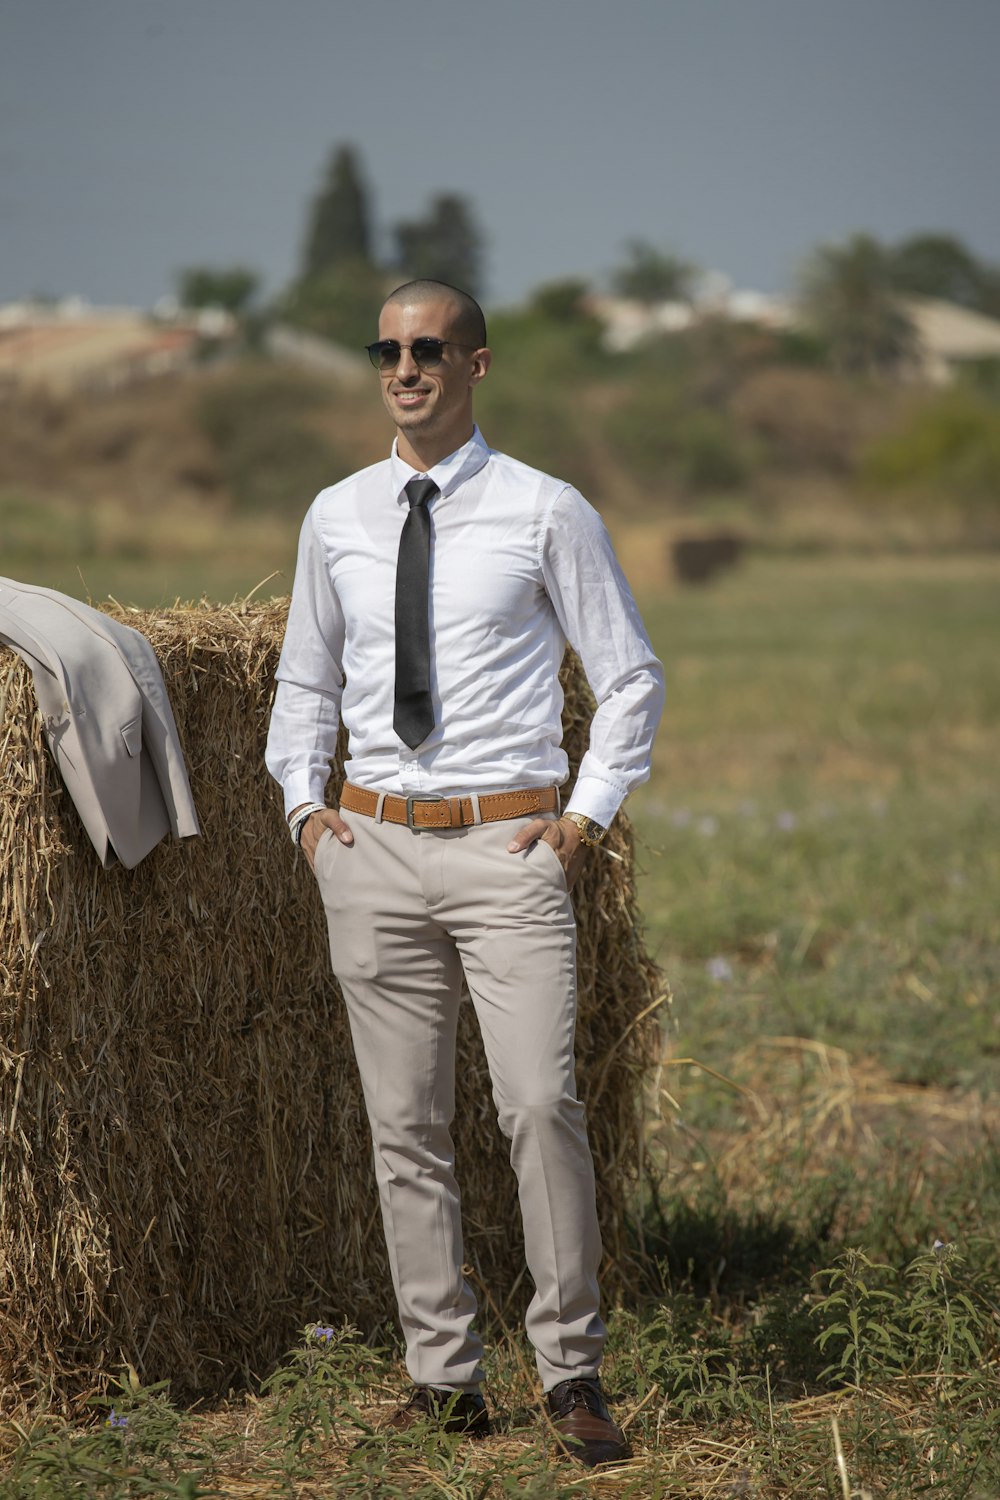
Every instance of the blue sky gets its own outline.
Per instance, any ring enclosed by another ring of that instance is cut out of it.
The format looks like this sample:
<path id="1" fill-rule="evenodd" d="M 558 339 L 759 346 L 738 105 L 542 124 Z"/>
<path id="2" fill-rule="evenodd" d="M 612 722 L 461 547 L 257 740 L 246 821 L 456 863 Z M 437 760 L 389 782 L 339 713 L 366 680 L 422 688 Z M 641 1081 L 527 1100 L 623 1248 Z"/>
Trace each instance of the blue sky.
<path id="1" fill-rule="evenodd" d="M 864 228 L 890 241 L 927 228 L 955 232 L 983 258 L 1000 262 L 999 88 L 1000 4 L 993 0 L 514 0 L 488 5 L 468 0 L 42 0 L 0 0 L 0 302 L 36 291 L 146 304 L 170 291 L 182 265 L 247 263 L 276 291 L 295 273 L 307 207 L 333 145 L 351 140 L 360 150 L 380 226 L 421 213 L 434 191 L 460 191 L 471 199 L 488 241 L 487 301 L 511 303 L 540 282 L 575 273 L 597 280 L 620 260 L 625 240 L 638 236 L 765 291 L 788 290 L 807 250 Z"/>

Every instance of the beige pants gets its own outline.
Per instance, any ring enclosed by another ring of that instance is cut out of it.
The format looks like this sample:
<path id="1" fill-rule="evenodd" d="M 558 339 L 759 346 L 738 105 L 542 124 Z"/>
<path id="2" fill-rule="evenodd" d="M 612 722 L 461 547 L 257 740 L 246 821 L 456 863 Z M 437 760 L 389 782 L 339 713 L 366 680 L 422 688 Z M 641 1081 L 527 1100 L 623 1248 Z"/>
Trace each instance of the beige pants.
<path id="1" fill-rule="evenodd" d="M 460 1271 L 465 1258 L 450 1125 L 454 1114 L 456 1029 L 463 971 L 481 1029 L 501 1131 L 510 1139 L 511 1162 L 517 1177 L 527 1262 L 536 1289 L 525 1319 L 544 1389 L 572 1376 L 596 1375 L 605 1341 L 596 1277 L 601 1250 L 596 1214 L 593 1166 L 574 1078 L 575 925 L 562 867 L 552 849 L 540 841 L 522 854 L 509 854 L 505 847 L 523 819 L 452 830 L 412 830 L 347 813 L 355 844 L 347 847 L 326 832 L 316 850 L 316 873 L 328 920 L 332 964 L 346 1001 L 371 1129 L 384 1227 L 411 1378 L 416 1382 L 469 1390 L 480 1383 L 482 1344 L 472 1329 L 476 1299 Z"/>

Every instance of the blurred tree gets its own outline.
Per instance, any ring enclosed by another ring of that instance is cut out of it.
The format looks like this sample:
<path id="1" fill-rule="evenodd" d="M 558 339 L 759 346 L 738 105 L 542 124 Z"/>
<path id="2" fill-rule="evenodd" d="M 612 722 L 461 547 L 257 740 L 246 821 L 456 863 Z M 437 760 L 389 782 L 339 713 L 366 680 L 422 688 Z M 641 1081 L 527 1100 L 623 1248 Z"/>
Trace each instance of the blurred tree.
<path id="1" fill-rule="evenodd" d="M 690 301 L 696 267 L 668 253 L 662 253 L 643 240 L 633 239 L 627 243 L 628 261 L 612 273 L 612 287 L 619 295 L 649 305 L 666 301 Z"/>
<path id="2" fill-rule="evenodd" d="M 801 276 L 804 305 L 821 336 L 827 341 L 832 365 L 852 374 L 894 373 L 912 358 L 916 349 L 916 334 L 913 324 L 901 306 L 893 281 L 890 253 L 871 236 L 857 233 L 844 246 L 823 246 L 814 251 Z"/>
<path id="3" fill-rule="evenodd" d="M 960 240 L 952 236 L 943 234 L 925 234 L 912 237 L 894 248 L 889 255 L 889 273 L 893 284 L 899 291 L 916 295 L 942 299 L 972 308 L 980 307 L 988 271 Z"/>
<path id="4" fill-rule="evenodd" d="M 345 262 L 371 263 L 371 231 L 367 192 L 355 147 L 348 144 L 336 147 L 330 158 L 323 184 L 310 209 L 301 275 L 302 280 L 321 275 Z"/>
<path id="5" fill-rule="evenodd" d="M 457 286 L 475 297 L 480 292 L 483 254 L 483 240 L 471 205 L 459 194 L 442 194 L 435 197 L 425 218 L 396 224 L 394 232 L 397 246 L 397 262 L 400 270 L 412 278 L 429 278 Z"/>
<path id="6" fill-rule="evenodd" d="M 290 288 L 280 306 L 280 315 L 290 323 L 328 339 L 359 351 L 368 343 L 377 338 L 379 312 L 391 283 L 385 274 L 363 259 L 344 260 L 325 272 L 301 280 Z"/>
<path id="7" fill-rule="evenodd" d="M 540 285 L 531 293 L 530 310 L 539 314 L 548 320 L 561 323 L 574 322 L 588 315 L 583 302 L 590 288 L 586 281 L 578 278 L 565 278 Z"/>
<path id="8" fill-rule="evenodd" d="M 181 304 L 186 308 L 219 307 L 237 316 L 244 312 L 258 289 L 260 279 L 257 273 L 245 267 L 236 266 L 228 268 L 190 267 L 182 269 L 177 276 L 178 293 Z"/>

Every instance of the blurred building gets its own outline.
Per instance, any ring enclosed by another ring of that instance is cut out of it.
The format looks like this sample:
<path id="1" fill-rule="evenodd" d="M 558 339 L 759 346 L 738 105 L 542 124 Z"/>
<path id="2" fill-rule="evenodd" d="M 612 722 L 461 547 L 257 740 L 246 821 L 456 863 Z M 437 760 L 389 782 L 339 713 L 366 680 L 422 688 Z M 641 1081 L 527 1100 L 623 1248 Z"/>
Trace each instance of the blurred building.
<path id="1" fill-rule="evenodd" d="M 773 329 L 782 329 L 794 326 L 796 319 L 793 305 L 788 299 L 749 289 L 737 289 L 727 275 L 718 271 L 706 271 L 699 276 L 689 300 L 650 302 L 592 293 L 586 300 L 586 309 L 604 325 L 604 346 L 611 352 L 625 352 L 650 339 L 685 330 L 708 318 L 726 318 L 736 322 L 746 322 Z"/>
<path id="2" fill-rule="evenodd" d="M 17 302 L 0 306 L 0 389 L 39 388 L 55 392 L 85 389 L 111 389 L 171 372 L 194 362 L 208 349 L 221 347 L 234 336 L 237 327 L 231 315 L 219 309 L 184 311 L 166 307 L 152 314 L 130 307 L 95 307 L 80 298 L 69 298 L 55 303 Z"/>
<path id="3" fill-rule="evenodd" d="M 951 383 L 965 365 L 988 361 L 1000 361 L 1000 321 L 950 302 L 921 298 L 905 299 L 904 307 L 916 330 L 919 346 L 918 358 L 913 372 L 915 377 L 938 385 Z"/>
<path id="4" fill-rule="evenodd" d="M 586 309 L 604 325 L 604 346 L 611 352 L 622 353 L 650 340 L 689 329 L 706 320 L 722 318 L 775 331 L 808 328 L 808 319 L 792 299 L 734 287 L 722 272 L 704 272 L 689 300 L 652 303 L 596 294 L 587 297 Z M 998 320 L 950 302 L 910 296 L 899 301 L 916 329 L 918 353 L 905 369 L 905 379 L 941 385 L 953 382 L 965 364 L 1000 360 L 1000 324 Z"/>

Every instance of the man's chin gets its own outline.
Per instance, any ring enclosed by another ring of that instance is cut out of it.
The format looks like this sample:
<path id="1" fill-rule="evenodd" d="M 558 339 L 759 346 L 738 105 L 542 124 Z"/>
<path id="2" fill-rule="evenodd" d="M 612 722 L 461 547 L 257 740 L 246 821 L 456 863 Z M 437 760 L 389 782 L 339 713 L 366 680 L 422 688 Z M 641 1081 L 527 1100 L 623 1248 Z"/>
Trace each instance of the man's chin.
<path id="1" fill-rule="evenodd" d="M 420 429 L 429 426 L 433 420 L 433 411 L 424 406 L 411 408 L 394 404 L 390 409 L 390 414 L 397 428 L 408 431 Z"/>

